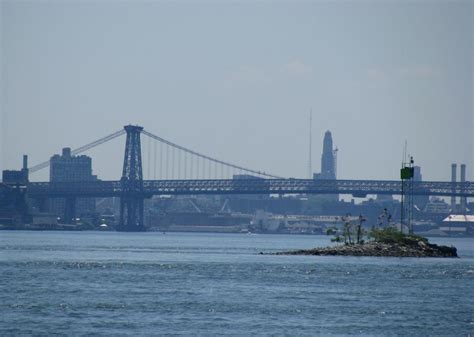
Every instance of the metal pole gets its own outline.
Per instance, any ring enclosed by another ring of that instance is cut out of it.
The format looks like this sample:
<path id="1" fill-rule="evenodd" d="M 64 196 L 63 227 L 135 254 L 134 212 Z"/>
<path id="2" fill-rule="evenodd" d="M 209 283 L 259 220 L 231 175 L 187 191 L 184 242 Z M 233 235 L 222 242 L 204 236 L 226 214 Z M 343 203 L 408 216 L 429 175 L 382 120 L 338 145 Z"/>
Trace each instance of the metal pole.
<path id="1" fill-rule="evenodd" d="M 166 146 L 166 164 L 165 162 L 166 168 L 166 178 L 168 181 L 169 177 L 169 146 Z"/>
<path id="2" fill-rule="evenodd" d="M 147 179 L 150 179 L 151 160 L 151 139 L 152 138 L 148 137 L 147 144 L 147 160 L 146 158 L 147 164 Z"/>
<path id="3" fill-rule="evenodd" d="M 177 154 L 178 160 L 178 180 L 181 176 L 181 153 L 179 150 Z"/>
<path id="4" fill-rule="evenodd" d="M 157 153 L 157 148 L 156 141 L 153 142 L 154 153 L 154 157 L 153 174 L 153 179 L 156 180 L 156 175 Z"/>
<path id="5" fill-rule="evenodd" d="M 197 156 L 196 159 L 196 178 L 198 179 L 200 178 L 199 165 L 200 167 L 199 163 L 200 157 Z"/>
<path id="6" fill-rule="evenodd" d="M 172 158 L 171 162 L 172 164 L 171 169 L 172 179 L 175 179 L 175 149 L 176 148 L 172 147 Z"/>
<path id="7" fill-rule="evenodd" d="M 185 151 L 184 156 L 184 179 L 187 179 L 187 154 Z"/>

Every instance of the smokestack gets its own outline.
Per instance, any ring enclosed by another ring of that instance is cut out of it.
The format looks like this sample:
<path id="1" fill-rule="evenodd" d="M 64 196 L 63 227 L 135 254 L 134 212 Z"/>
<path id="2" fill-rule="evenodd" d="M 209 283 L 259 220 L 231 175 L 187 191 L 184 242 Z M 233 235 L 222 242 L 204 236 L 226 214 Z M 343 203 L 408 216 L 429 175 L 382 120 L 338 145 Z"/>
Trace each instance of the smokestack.
<path id="1" fill-rule="evenodd" d="M 22 171 L 21 169 L 23 183 L 28 183 L 29 179 L 28 161 L 28 157 L 27 155 L 23 155 L 23 162 Z"/>
<path id="2" fill-rule="evenodd" d="M 452 190 L 453 194 L 455 192 L 456 174 L 457 168 L 457 164 L 453 163 L 452 165 L 451 163 L 451 182 L 453 183 L 452 186 Z M 453 196 L 451 198 L 451 212 L 454 213 L 456 208 L 456 198 L 457 197 Z"/>
<path id="3" fill-rule="evenodd" d="M 308 179 L 313 179 L 312 164 L 312 108 L 310 109 L 309 128 L 309 151 L 308 170 Z"/>
<path id="4" fill-rule="evenodd" d="M 461 183 L 465 183 L 466 181 L 466 164 L 461 164 L 460 167 L 460 181 Z M 466 197 L 462 196 L 460 199 L 461 212 L 465 212 L 466 211 L 466 207 L 467 201 Z M 462 186 L 461 189 L 462 192 L 464 192 L 464 186 Z"/>

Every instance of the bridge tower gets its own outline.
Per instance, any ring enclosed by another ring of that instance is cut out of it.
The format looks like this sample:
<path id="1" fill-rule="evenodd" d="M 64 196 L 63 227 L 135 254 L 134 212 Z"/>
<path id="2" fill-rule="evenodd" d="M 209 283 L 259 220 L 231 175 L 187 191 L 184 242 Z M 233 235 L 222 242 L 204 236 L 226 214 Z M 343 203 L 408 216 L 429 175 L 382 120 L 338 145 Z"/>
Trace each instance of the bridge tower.
<path id="1" fill-rule="evenodd" d="M 121 179 L 122 191 L 120 207 L 120 223 L 118 229 L 119 231 L 134 232 L 145 231 L 144 222 L 144 213 L 143 206 L 144 202 L 143 189 L 143 180 L 142 167 L 141 148 L 140 135 L 144 127 L 128 125 L 123 128 L 126 132 L 126 142 L 123 166 L 123 170 Z"/>

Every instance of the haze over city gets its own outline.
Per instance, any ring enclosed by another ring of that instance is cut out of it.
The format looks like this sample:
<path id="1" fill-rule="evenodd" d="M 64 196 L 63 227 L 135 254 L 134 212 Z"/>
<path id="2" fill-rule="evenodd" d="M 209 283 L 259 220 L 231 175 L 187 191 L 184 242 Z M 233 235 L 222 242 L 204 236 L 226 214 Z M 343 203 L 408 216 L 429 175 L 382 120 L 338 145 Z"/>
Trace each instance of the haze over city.
<path id="1" fill-rule="evenodd" d="M 338 179 L 398 179 L 405 139 L 416 163 L 421 166 L 424 180 L 449 180 L 451 162 L 468 164 L 467 180 L 473 180 L 473 70 L 474 6 L 472 1 L 366 2 L 356 4 L 347 2 L 247 3 L 184 3 L 146 2 L 133 3 L 89 2 L 33 2 L 1 1 L 1 169 L 20 168 L 22 154 L 29 154 L 30 165 L 46 160 L 66 146 L 75 148 L 117 130 L 130 123 L 144 126 L 146 130 L 182 145 L 224 160 L 287 177 L 307 177 L 309 110 L 313 111 L 313 171 L 318 173 L 324 132 L 330 129 L 338 149 Z M 102 179 L 119 179 L 123 157 L 124 137 L 87 154 L 93 158 L 94 173 Z M 47 171 L 30 178 L 34 180 L 47 180 Z"/>

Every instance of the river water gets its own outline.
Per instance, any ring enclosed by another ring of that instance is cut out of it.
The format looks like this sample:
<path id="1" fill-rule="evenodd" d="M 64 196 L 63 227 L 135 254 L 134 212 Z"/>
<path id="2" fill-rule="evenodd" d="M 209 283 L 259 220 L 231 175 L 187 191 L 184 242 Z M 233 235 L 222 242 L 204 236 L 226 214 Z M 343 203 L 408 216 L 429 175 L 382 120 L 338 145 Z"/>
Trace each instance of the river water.
<path id="1" fill-rule="evenodd" d="M 0 231 L 0 336 L 31 335 L 106 336 L 176 335 L 189 336 L 234 335 L 338 336 L 351 335 L 374 336 L 474 336 L 474 240 L 466 238 L 430 239 L 458 247 L 460 259 L 287 256 L 258 255 L 258 253 L 329 245 L 329 240 L 326 236 L 166 233 L 56 232 Z"/>

